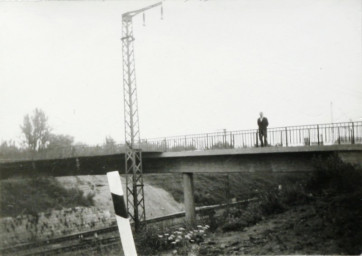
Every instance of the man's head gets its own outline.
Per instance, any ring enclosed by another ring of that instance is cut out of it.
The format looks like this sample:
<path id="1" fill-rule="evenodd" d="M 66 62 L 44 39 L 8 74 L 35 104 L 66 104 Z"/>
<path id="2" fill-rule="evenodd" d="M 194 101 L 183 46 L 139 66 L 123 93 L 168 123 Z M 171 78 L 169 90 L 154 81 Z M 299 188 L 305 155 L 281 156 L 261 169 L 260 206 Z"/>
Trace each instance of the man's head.
<path id="1" fill-rule="evenodd" d="M 260 118 L 263 118 L 263 112 L 260 112 Z"/>

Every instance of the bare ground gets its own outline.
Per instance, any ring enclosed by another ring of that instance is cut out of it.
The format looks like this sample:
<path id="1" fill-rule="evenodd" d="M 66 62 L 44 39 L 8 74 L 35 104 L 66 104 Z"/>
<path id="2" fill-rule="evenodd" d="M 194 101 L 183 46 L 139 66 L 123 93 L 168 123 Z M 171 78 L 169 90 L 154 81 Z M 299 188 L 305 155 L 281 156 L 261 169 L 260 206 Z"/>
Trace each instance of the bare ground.
<path id="1" fill-rule="evenodd" d="M 94 207 L 101 209 L 109 209 L 112 214 L 114 212 L 113 205 L 106 175 L 85 175 L 83 176 L 77 176 L 57 177 L 58 180 L 64 187 L 69 188 L 76 187 L 83 191 L 86 194 L 94 194 Z M 177 203 L 169 193 L 163 189 L 145 183 L 144 190 L 145 190 L 146 214 L 147 219 L 158 217 L 179 212 L 183 210 L 183 204 Z M 124 194 L 126 190 L 126 182 L 124 177 L 121 178 Z"/>

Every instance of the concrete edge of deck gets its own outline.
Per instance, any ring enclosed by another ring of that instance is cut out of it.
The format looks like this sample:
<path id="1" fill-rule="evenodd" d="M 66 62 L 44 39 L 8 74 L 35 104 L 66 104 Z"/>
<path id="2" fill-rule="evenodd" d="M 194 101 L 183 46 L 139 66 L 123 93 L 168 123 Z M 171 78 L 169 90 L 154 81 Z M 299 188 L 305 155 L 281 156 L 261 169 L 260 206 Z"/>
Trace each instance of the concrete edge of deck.
<path id="1" fill-rule="evenodd" d="M 160 158 L 189 157 L 211 156 L 234 155 L 251 155 L 258 154 L 289 153 L 314 152 L 328 152 L 332 151 L 337 152 L 362 151 L 362 144 L 354 145 L 336 145 L 306 146 L 284 147 L 265 147 L 251 148 L 229 149 L 210 150 L 200 151 L 192 151 L 170 152 L 165 152 L 153 155 L 145 156 L 151 158 L 155 157 Z"/>

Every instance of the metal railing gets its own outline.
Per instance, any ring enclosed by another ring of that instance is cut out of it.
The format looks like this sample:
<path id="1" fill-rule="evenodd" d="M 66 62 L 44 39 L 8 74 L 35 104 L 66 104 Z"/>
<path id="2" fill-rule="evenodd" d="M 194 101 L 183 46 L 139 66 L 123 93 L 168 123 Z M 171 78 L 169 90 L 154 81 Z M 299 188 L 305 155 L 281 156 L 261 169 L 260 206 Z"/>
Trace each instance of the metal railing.
<path id="1" fill-rule="evenodd" d="M 362 144 L 362 122 L 344 122 L 342 123 L 336 123 L 322 124 L 269 128 L 267 134 L 268 146 L 279 147 L 283 147 L 325 145 L 350 144 Z M 256 147 L 260 147 L 259 134 L 258 129 L 250 130 L 228 131 L 210 133 L 178 136 L 161 138 L 148 139 L 142 141 L 142 147 L 149 150 L 172 151 L 190 151 L 201 150 L 224 149 L 235 149 Z"/>

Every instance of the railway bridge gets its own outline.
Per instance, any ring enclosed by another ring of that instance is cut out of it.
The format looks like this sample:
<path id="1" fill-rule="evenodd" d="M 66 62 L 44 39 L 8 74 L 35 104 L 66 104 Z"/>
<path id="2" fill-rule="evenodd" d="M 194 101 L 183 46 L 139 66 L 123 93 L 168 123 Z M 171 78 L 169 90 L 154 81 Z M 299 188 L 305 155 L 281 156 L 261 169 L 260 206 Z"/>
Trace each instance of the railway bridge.
<path id="1" fill-rule="evenodd" d="M 259 147 L 257 130 L 253 130 L 200 134 L 143 140 L 141 144 L 143 151 L 143 170 L 144 174 L 153 173 L 180 173 L 183 177 L 186 219 L 191 225 L 195 220 L 195 210 L 193 177 L 194 173 L 267 172 L 305 172 L 314 171 L 313 158 L 326 158 L 332 155 L 338 155 L 341 160 L 353 164 L 358 168 L 362 168 L 362 122 L 349 122 L 347 123 L 340 123 L 272 128 L 268 130 L 269 145 L 265 147 Z M 12 176 L 26 176 L 43 175 L 58 176 L 81 175 L 100 175 L 112 170 L 119 170 L 120 174 L 125 174 L 124 153 L 119 152 L 114 154 L 90 156 L 73 155 L 64 158 L 10 161 L 0 163 L 0 178 L 5 179 Z"/>

